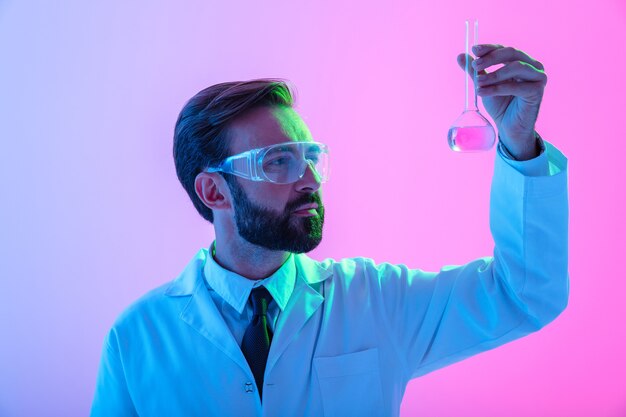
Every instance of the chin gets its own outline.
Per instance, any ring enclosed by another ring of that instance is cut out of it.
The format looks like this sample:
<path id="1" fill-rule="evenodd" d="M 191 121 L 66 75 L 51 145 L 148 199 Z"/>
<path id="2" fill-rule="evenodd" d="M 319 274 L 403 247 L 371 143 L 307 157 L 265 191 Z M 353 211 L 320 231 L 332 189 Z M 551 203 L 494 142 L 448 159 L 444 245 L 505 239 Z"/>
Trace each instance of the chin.
<path id="1" fill-rule="evenodd" d="M 297 253 L 307 253 L 317 248 L 321 242 L 321 236 L 319 240 L 311 240 L 307 242 L 303 245 L 301 245 L 296 249 L 301 249 L 299 250 L 295 250 L 292 252 Z"/>

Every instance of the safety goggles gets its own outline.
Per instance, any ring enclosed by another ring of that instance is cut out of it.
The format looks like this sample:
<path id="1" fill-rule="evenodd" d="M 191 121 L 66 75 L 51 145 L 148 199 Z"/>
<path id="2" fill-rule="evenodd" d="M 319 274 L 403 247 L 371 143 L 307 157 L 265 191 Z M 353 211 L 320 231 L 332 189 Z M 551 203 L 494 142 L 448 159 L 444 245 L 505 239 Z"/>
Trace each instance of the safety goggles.
<path id="1" fill-rule="evenodd" d="M 277 144 L 262 148 L 254 149 L 226 158 L 219 166 L 206 168 L 205 172 L 222 172 L 231 174 L 254 181 L 267 181 L 279 184 L 287 184 L 295 182 L 302 178 L 306 171 L 307 165 L 311 167 L 314 174 L 319 182 L 328 181 L 329 165 L 328 146 L 317 142 L 304 142 L 288 142 Z"/>

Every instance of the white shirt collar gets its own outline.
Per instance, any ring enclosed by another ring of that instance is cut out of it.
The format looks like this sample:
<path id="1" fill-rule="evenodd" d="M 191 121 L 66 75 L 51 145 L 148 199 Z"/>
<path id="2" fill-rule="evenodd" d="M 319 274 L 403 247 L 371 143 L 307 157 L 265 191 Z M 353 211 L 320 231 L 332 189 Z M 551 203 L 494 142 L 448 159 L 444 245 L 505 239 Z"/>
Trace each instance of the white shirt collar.
<path id="1" fill-rule="evenodd" d="M 215 261 L 212 255 L 212 249 L 215 243 L 215 241 L 208 250 L 204 267 L 204 274 L 205 280 L 209 287 L 217 293 L 240 314 L 242 313 L 248 300 L 250 293 L 252 289 L 261 285 L 266 287 L 281 310 L 283 312 L 293 291 L 295 283 L 296 271 L 294 260 L 294 255 L 290 254 L 288 258 L 279 269 L 270 276 L 261 280 L 251 280 L 224 268 Z"/>

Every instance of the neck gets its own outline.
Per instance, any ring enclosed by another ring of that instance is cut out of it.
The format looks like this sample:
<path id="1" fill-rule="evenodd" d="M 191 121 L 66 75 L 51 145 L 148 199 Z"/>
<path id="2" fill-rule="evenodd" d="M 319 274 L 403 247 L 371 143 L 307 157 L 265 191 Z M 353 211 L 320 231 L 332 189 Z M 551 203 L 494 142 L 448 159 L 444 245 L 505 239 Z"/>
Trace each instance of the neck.
<path id="1" fill-rule="evenodd" d="M 269 277 L 281 267 L 289 257 L 289 252 L 269 250 L 252 244 L 240 238 L 238 239 L 225 240 L 216 238 L 214 252 L 213 256 L 218 265 L 226 269 L 251 280 L 257 280 Z"/>

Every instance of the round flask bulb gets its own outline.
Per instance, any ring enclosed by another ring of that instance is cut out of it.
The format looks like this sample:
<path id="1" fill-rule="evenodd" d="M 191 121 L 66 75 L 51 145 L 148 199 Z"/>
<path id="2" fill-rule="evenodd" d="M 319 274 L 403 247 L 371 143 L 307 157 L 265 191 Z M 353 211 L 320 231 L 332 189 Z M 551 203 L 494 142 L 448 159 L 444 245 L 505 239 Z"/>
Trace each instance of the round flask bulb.
<path id="1" fill-rule="evenodd" d="M 496 136 L 494 129 L 487 119 L 475 110 L 468 110 L 463 112 L 459 118 L 453 123 L 448 132 L 447 136 L 449 145 L 452 150 L 460 152 L 476 152 L 489 150 L 495 144 Z"/>

